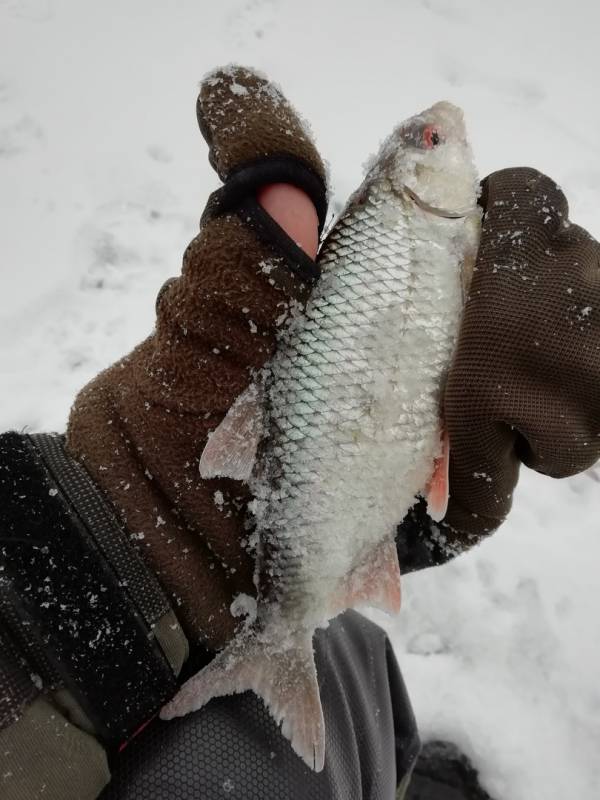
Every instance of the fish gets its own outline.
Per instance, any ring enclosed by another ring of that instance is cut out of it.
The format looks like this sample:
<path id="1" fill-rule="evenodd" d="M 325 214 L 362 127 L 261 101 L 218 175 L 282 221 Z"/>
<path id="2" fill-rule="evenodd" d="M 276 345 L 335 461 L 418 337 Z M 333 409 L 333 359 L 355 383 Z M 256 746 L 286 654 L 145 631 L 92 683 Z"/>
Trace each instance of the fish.
<path id="1" fill-rule="evenodd" d="M 199 462 L 203 478 L 222 476 L 244 481 L 255 495 L 251 505 L 257 593 L 256 607 L 240 598 L 249 615 L 231 641 L 160 712 L 164 720 L 200 709 L 212 698 L 252 690 L 261 698 L 296 753 L 317 773 L 325 764 L 325 729 L 312 643 L 314 631 L 346 609 L 368 604 L 396 614 L 401 606 L 400 571 L 394 538 L 397 526 L 420 496 L 426 496 L 430 517 L 442 519 L 447 507 L 449 444 L 441 416 L 442 390 L 457 338 L 465 295 L 475 262 L 482 218 L 477 202 L 479 183 L 461 109 L 442 101 L 400 124 L 385 140 L 324 243 L 319 258 L 322 275 L 306 305 L 292 313 L 280 331 L 275 355 L 233 406 L 207 442 Z"/>

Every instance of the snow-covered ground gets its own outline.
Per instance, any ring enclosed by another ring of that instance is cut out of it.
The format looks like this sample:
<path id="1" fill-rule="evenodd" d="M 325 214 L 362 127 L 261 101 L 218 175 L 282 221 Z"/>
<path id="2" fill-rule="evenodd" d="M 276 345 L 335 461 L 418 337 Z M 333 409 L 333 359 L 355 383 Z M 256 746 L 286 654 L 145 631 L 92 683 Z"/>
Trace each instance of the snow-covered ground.
<path id="1" fill-rule="evenodd" d="M 600 237 L 600 104 L 598 100 L 600 6 L 591 0 L 552 3 L 547 0 L 504 0 L 495 4 L 466 0 L 380 0 L 335 2 L 256 0 L 193 1 L 123 0 L 100 3 L 78 0 L 0 0 L 0 327 L 0 428 L 63 429 L 72 397 L 89 378 L 140 340 L 152 326 L 154 295 L 166 277 L 177 272 L 184 247 L 194 234 L 206 194 L 216 185 L 195 120 L 196 83 L 204 73 L 217 64 L 235 61 L 265 69 L 311 122 L 320 147 L 331 165 L 335 209 L 360 179 L 362 163 L 396 122 L 443 97 L 464 106 L 481 174 L 516 163 L 532 165 L 550 174 L 567 190 L 572 218 Z M 393 636 L 424 737 L 449 737 L 460 743 L 481 770 L 484 783 L 496 800 L 555 800 L 600 797 L 600 581 L 600 485 L 586 476 L 557 482 L 524 471 L 510 520 L 489 542 L 451 565 L 404 579 L 404 609 L 398 620 L 385 621 Z"/>

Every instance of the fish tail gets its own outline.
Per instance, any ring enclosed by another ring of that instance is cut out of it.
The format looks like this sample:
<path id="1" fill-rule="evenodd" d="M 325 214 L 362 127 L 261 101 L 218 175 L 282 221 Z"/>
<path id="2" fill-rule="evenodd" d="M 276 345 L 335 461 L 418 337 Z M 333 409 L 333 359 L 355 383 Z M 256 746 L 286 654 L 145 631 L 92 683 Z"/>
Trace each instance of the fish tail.
<path id="1" fill-rule="evenodd" d="M 325 735 L 324 722 L 312 645 L 312 634 L 305 631 L 290 638 L 284 646 L 271 644 L 263 632 L 250 629 L 239 633 L 212 662 L 183 685 L 176 696 L 160 712 L 161 719 L 171 719 L 200 709 L 213 698 L 252 690 L 261 698 L 277 723 L 281 725 L 282 734 L 289 740 L 294 751 L 316 772 L 320 772 L 324 765 Z"/>

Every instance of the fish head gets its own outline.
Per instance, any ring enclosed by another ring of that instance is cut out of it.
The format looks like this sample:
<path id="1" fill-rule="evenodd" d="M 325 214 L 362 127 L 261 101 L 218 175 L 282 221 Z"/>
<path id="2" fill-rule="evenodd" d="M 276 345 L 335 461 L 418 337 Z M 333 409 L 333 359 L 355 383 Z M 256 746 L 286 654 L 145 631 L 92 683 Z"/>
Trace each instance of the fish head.
<path id="1" fill-rule="evenodd" d="M 438 216 L 461 217 L 474 212 L 478 188 L 478 181 L 471 148 L 469 144 L 462 110 L 453 104 L 443 101 L 401 123 L 383 145 L 383 157 L 377 159 L 394 190 L 399 193 L 407 193 L 414 200 L 418 201 L 426 211 L 441 212 Z"/>

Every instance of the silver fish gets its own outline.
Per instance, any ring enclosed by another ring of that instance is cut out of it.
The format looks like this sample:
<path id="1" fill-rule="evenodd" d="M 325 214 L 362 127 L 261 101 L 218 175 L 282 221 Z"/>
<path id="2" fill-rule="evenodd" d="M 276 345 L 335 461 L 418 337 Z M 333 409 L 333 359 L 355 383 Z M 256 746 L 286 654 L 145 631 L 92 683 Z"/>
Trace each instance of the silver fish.
<path id="1" fill-rule="evenodd" d="M 199 709 L 213 697 L 251 690 L 261 697 L 295 750 L 315 772 L 324 768 L 325 732 L 312 645 L 313 631 L 347 608 L 367 604 L 397 613 L 400 605 L 400 574 L 394 539 L 395 529 L 420 494 L 427 495 L 430 515 L 440 520 L 446 510 L 448 445 L 440 419 L 440 392 L 453 352 L 463 304 L 463 291 L 476 256 L 481 219 L 476 203 L 478 183 L 460 109 L 443 101 L 400 125 L 383 144 L 360 187 L 351 198 L 320 253 L 322 276 L 305 310 L 296 313 L 280 335 L 277 353 L 247 392 L 240 396 L 205 448 L 200 465 L 203 477 L 227 476 L 247 481 L 254 494 L 257 612 L 207 667 L 187 682 L 160 714 L 167 719 Z"/>

